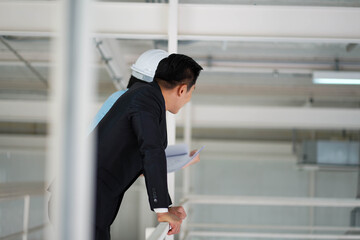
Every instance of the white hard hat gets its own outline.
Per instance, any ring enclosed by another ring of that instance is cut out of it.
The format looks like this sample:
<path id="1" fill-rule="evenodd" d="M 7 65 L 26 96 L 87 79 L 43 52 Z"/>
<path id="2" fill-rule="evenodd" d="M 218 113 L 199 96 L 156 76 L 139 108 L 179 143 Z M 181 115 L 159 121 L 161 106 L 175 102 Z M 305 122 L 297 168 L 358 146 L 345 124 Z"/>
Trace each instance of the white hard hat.
<path id="1" fill-rule="evenodd" d="M 131 69 L 133 70 L 132 73 L 133 76 L 141 80 L 149 82 L 153 81 L 153 78 L 155 74 L 155 72 L 160 61 L 165 58 L 169 55 L 166 51 L 158 49 L 152 49 L 147 51 L 140 55 L 140 56 L 132 66 Z"/>

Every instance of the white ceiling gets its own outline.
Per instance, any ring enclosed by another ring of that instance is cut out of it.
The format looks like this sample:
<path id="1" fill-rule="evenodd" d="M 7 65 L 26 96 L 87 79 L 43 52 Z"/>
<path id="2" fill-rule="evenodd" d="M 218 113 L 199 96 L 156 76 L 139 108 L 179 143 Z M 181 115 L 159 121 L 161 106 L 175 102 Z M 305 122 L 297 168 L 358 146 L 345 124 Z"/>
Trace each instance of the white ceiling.
<path id="1" fill-rule="evenodd" d="M 255 106 L 292 107 L 312 106 L 316 107 L 356 109 L 360 108 L 360 86 L 319 86 L 311 83 L 312 71 L 322 70 L 360 71 L 360 45 L 352 42 L 312 41 L 299 38 L 295 40 L 255 39 L 224 40 L 179 40 L 178 45 L 178 52 L 191 56 L 203 66 L 204 70 L 200 75 L 196 92 L 193 98 L 193 103 L 203 105 Z M 0 99 L 48 100 L 48 86 L 38 75 L 49 81 L 53 64 L 52 42 L 50 37 L 40 37 L 22 36 L 18 34 L 14 36 L 8 35 L 2 37 L 7 45 L 0 41 Z M 136 39 L 130 38 L 110 38 L 117 46 L 118 52 L 113 52 L 114 56 L 121 55 L 122 63 L 121 69 L 129 69 L 122 72 L 125 83 L 130 74 L 130 67 L 141 53 L 152 48 L 159 48 L 167 50 L 167 40 Z M 189 1 L 183 0 L 178 3 L 193 3 L 257 5 L 303 6 L 360 7 L 360 1 L 333 1 L 329 0 L 317 1 L 248 1 L 244 0 L 232 1 Z M 96 61 L 95 65 L 98 71 L 98 98 L 101 102 L 116 89 L 97 51 L 94 46 Z M 32 71 L 16 54 L 20 55 L 36 72 Z"/>
<path id="2" fill-rule="evenodd" d="M 205 70 L 201 73 L 198 84 L 197 93 L 194 97 L 196 101 L 207 102 L 214 98 L 216 102 L 220 100 L 225 104 L 245 104 L 266 105 L 273 104 L 290 106 L 305 104 L 308 99 L 312 97 L 315 104 L 322 106 L 330 106 L 359 107 L 360 88 L 352 86 L 319 86 L 313 85 L 311 80 L 312 72 L 316 70 L 327 70 L 360 71 L 360 46 L 356 45 L 350 50 L 346 50 L 349 44 L 329 43 L 295 43 L 273 42 L 179 41 L 179 52 L 191 56 L 201 64 Z M 0 42 L 0 89 L 2 93 L 1 98 L 30 98 L 43 97 L 47 92 L 47 87 L 33 71 L 10 50 L 4 44 Z M 50 75 L 50 69 L 52 65 L 51 42 L 50 38 L 17 37 L 5 36 L 4 41 L 36 69 L 38 73 L 49 81 Z M 116 42 L 121 50 L 127 70 L 142 52 L 151 48 L 158 48 L 167 49 L 167 42 L 156 40 L 111 40 Z M 96 53 L 99 73 L 99 91 L 101 100 L 107 96 L 115 89 L 98 53 Z M 125 82 L 127 81 L 130 71 L 123 73 Z"/>

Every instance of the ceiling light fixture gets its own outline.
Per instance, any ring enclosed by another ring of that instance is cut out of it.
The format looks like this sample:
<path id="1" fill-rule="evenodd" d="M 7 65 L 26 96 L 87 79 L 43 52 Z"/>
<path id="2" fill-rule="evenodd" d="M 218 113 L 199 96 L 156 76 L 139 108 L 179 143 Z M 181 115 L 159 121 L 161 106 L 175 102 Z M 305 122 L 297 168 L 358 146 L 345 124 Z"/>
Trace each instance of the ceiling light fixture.
<path id="1" fill-rule="evenodd" d="M 313 72 L 313 83 L 316 84 L 328 84 L 347 85 L 360 85 L 360 72 L 356 72 L 336 71 L 317 71 Z"/>

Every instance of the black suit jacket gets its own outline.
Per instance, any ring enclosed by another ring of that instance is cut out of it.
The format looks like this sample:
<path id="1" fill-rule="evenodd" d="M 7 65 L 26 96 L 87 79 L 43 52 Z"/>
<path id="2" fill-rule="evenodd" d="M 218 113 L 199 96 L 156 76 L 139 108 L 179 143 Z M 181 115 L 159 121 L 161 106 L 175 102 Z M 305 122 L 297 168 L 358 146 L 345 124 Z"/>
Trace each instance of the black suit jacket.
<path id="1" fill-rule="evenodd" d="M 155 81 L 151 83 L 136 83 L 125 93 L 119 98 L 97 126 L 96 148 L 97 168 L 97 181 L 101 181 L 102 185 L 107 186 L 110 193 L 114 196 L 121 196 L 141 174 L 144 174 L 149 201 L 151 209 L 158 208 L 166 208 L 172 203 L 168 193 L 167 182 L 167 171 L 165 151 L 167 144 L 166 117 L 165 102 L 159 86 Z"/>

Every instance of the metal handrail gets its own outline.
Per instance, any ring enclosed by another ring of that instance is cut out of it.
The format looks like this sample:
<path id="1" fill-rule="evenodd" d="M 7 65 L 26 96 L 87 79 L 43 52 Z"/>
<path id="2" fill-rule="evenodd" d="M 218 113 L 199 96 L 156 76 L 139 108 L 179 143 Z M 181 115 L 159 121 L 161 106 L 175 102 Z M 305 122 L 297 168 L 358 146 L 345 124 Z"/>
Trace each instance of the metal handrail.
<path id="1" fill-rule="evenodd" d="M 215 238 L 219 237 L 224 238 L 241 238 L 248 239 L 252 238 L 261 239 L 309 239 L 313 240 L 316 239 L 320 239 L 325 240 L 323 239 L 346 240 L 358 240 L 360 235 L 340 235 L 318 234 L 300 234 L 278 233 L 265 233 L 243 232 L 229 232 L 207 231 L 190 231 L 187 237 L 210 237 Z"/>
<path id="2" fill-rule="evenodd" d="M 34 227 L 28 229 L 27 232 L 22 231 L 10 234 L 11 235 L 5 235 L 7 236 L 0 237 L 0 240 L 13 239 L 15 237 L 20 236 L 26 234 L 30 234 L 30 233 L 38 231 L 46 227 L 47 225 L 48 224 L 45 224 L 41 225 Z"/>
<path id="3" fill-rule="evenodd" d="M 316 231 L 337 232 L 341 231 L 345 232 L 350 231 L 355 231 L 360 232 L 360 227 L 347 227 L 325 226 L 304 226 L 294 225 L 290 226 L 286 225 L 250 225 L 232 224 L 210 223 L 188 223 L 187 226 L 188 228 L 207 229 L 220 229 L 245 230 L 243 229 L 250 230 L 268 230 L 291 231 Z"/>
<path id="4" fill-rule="evenodd" d="M 17 198 L 22 197 L 26 195 L 37 195 L 44 194 L 45 192 L 45 183 L 43 182 L 36 182 L 28 183 L 24 182 L 20 182 L 18 183 L 0 183 L 0 190 L 1 188 L 0 195 L 0 201 L 5 200 L 11 198 Z"/>
<path id="5" fill-rule="evenodd" d="M 169 223 L 165 222 L 162 222 L 158 224 L 158 225 L 152 233 L 146 240 L 164 240 L 166 237 L 169 230 Z"/>
<path id="6" fill-rule="evenodd" d="M 276 206 L 299 207 L 360 207 L 360 200 L 348 198 L 347 199 L 325 198 L 312 198 L 290 197 L 276 197 L 242 196 L 200 195 L 188 195 L 182 200 L 182 204 L 188 205 L 189 204 L 229 205 L 260 206 Z M 254 238 L 289 239 L 360 239 L 359 235 L 324 234 L 302 234 L 298 233 L 294 234 L 288 233 L 277 233 L 271 232 L 267 233 L 261 232 L 248 232 L 218 231 L 193 231 L 186 231 L 186 233 L 181 239 L 189 239 L 192 237 L 204 237 L 239 238 L 248 238 L 246 239 Z M 216 225 L 214 224 L 210 226 L 216 228 L 223 227 L 232 228 L 234 225 Z M 199 227 L 199 225 L 193 224 L 186 227 Z M 315 230 L 317 227 L 309 227 L 309 230 Z M 359 228 L 349 228 L 352 230 L 356 230 Z M 330 230 L 328 229 L 323 229 L 319 228 L 319 230 Z M 209 227 L 206 223 L 203 226 Z"/>
<path id="7" fill-rule="evenodd" d="M 340 198 L 316 198 L 294 197 L 282 197 L 250 196 L 232 196 L 210 195 L 189 195 L 182 200 L 182 204 L 208 204 L 215 205 L 219 204 L 224 205 L 234 205 L 257 206 L 282 206 L 293 207 L 297 206 L 304 207 L 360 207 L 360 199 Z"/>
<path id="8" fill-rule="evenodd" d="M 45 186 L 43 182 L 35 182 L 33 183 L 4 183 L 0 184 L 0 190 L 1 188 L 0 197 L 0 201 L 7 201 L 11 199 L 20 199 L 18 198 L 24 199 L 23 218 L 23 230 L 6 236 L 0 237 L 0 240 L 9 239 L 21 235 L 23 240 L 27 240 L 28 234 L 32 232 L 37 231 L 40 229 L 44 228 L 45 225 L 40 225 L 29 229 L 29 223 L 30 201 L 30 195 L 44 195 L 45 191 L 44 186 Z"/>

